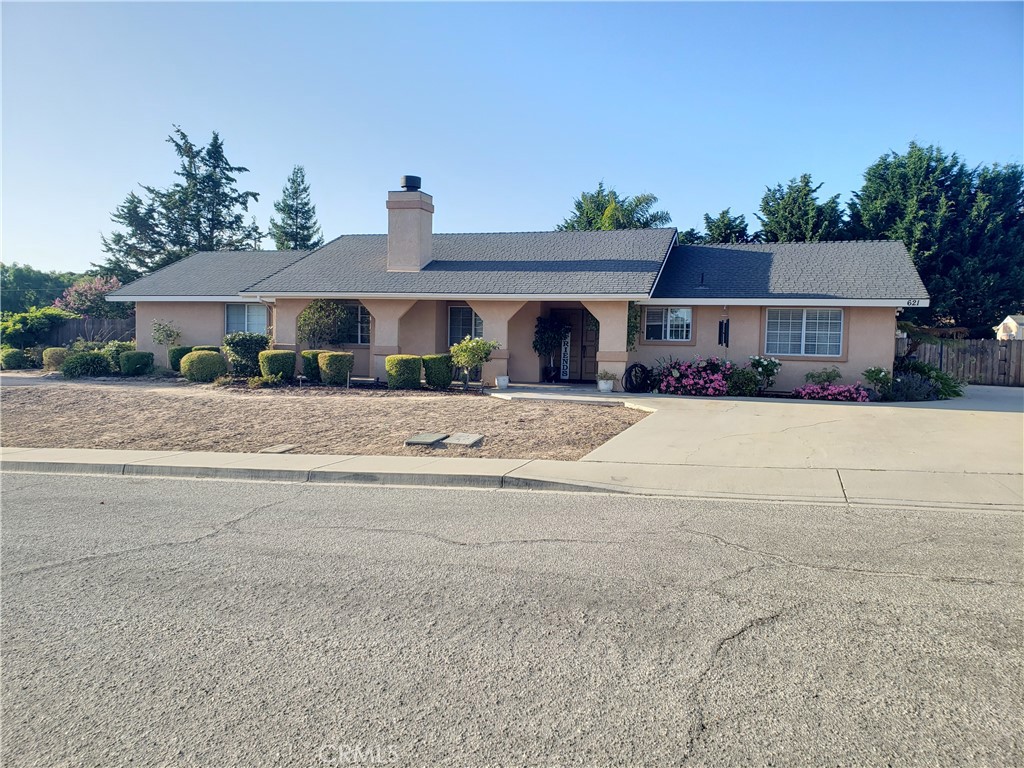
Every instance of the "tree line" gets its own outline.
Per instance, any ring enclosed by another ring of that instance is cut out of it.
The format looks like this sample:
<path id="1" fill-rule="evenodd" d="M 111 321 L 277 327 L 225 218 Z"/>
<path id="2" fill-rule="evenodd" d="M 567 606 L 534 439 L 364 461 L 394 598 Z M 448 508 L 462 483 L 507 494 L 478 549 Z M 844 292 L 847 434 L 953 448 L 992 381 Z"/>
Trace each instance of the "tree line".
<path id="1" fill-rule="evenodd" d="M 864 183 L 843 206 L 838 195 L 819 200 L 820 183 L 815 185 L 809 173 L 765 189 L 756 217 L 761 227 L 752 232 L 744 215 L 733 215 L 730 207 L 715 216 L 705 213 L 703 231 L 693 228 L 678 233 L 681 244 L 771 243 L 879 239 L 903 241 L 931 296 L 931 307 L 907 312 L 916 323 L 967 327 L 972 337 L 992 336 L 991 328 L 1008 314 L 1024 312 L 1024 169 L 1018 164 L 969 167 L 957 154 L 911 142 L 906 152 L 886 153 L 864 171 Z M 666 225 L 672 220 L 666 211 L 651 211 L 658 199 L 652 195 L 622 196 L 600 183 L 595 193 L 583 193 L 574 203 L 574 210 L 556 229 L 619 229 Z"/>

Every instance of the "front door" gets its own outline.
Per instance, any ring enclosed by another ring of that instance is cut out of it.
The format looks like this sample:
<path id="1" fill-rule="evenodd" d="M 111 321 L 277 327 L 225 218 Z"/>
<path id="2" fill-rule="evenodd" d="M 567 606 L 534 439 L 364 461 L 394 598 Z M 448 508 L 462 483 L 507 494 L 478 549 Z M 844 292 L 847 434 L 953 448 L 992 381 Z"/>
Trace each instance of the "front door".
<path id="1" fill-rule="evenodd" d="M 556 356 L 556 367 L 559 371 L 558 379 L 566 381 L 595 380 L 597 371 L 596 356 L 598 341 L 598 332 L 595 326 L 586 322 L 584 309 L 551 309 L 551 316 L 569 325 L 571 329 L 562 350 Z"/>

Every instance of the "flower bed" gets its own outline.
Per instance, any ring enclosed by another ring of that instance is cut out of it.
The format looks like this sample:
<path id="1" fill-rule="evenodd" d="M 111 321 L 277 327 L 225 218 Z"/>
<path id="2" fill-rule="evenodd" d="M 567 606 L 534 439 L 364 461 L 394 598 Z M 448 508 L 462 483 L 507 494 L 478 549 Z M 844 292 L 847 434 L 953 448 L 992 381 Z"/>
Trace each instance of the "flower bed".
<path id="1" fill-rule="evenodd" d="M 728 378 L 736 367 L 732 362 L 713 356 L 706 359 L 697 356 L 694 360 L 687 362 L 670 358 L 657 364 L 651 373 L 652 390 L 657 393 L 680 395 L 707 396 L 724 396 L 728 390 Z"/>
<path id="2" fill-rule="evenodd" d="M 809 383 L 793 390 L 794 396 L 804 399 L 840 401 L 861 402 L 869 402 L 869 392 L 858 382 L 853 385 L 843 385 L 832 383 L 819 384 Z"/>

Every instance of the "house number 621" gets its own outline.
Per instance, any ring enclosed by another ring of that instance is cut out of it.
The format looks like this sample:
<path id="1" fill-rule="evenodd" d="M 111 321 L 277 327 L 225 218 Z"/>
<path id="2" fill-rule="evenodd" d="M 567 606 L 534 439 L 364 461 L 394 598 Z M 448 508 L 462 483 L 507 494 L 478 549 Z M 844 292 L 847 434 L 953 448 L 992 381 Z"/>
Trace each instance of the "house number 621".
<path id="1" fill-rule="evenodd" d="M 920 304 L 920 299 L 908 299 L 906 302 L 906 306 L 919 306 Z"/>

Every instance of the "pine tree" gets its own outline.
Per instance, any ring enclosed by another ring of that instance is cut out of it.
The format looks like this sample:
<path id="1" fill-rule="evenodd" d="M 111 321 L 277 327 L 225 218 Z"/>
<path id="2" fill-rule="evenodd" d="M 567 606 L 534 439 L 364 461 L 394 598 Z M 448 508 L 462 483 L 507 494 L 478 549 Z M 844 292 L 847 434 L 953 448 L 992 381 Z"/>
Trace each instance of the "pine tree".
<path id="1" fill-rule="evenodd" d="M 312 250 L 323 244 L 321 230 L 316 217 L 316 210 L 310 199 L 310 188 L 305 178 L 304 167 L 296 165 L 293 169 L 282 192 L 282 198 L 274 203 L 274 209 L 280 217 L 280 222 L 271 217 L 269 233 L 273 239 L 278 250 Z"/>
<path id="2" fill-rule="evenodd" d="M 726 208 L 717 217 L 713 218 L 708 214 L 704 215 L 705 228 L 706 232 L 701 242 L 712 244 L 749 243 L 759 242 L 761 233 L 749 234 L 746 220 L 744 215 L 732 216 L 730 208 Z"/>
<path id="3" fill-rule="evenodd" d="M 763 238 L 767 242 L 813 242 L 839 239 L 842 235 L 844 225 L 838 194 L 819 204 L 816 195 L 822 184 L 812 186 L 811 174 L 802 174 L 799 179 L 791 179 L 785 188 L 780 183 L 773 188 L 769 187 L 762 199 L 760 209 L 762 215 L 756 215 L 762 225 Z"/>

